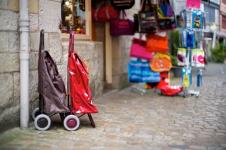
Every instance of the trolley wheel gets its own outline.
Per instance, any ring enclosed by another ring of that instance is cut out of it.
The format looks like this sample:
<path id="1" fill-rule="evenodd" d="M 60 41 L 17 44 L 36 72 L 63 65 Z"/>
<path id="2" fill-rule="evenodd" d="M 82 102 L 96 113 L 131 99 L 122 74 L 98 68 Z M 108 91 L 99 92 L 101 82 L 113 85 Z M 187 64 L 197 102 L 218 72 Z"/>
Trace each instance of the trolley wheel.
<path id="1" fill-rule="evenodd" d="M 40 114 L 41 114 L 38 107 L 36 108 L 32 111 L 32 118 L 34 121 L 36 117 Z"/>
<path id="2" fill-rule="evenodd" d="M 63 123 L 66 130 L 71 131 L 77 130 L 78 129 L 80 125 L 80 121 L 78 117 L 74 115 L 69 115 L 67 116 L 66 116 Z"/>
<path id="3" fill-rule="evenodd" d="M 50 117 L 44 114 L 41 114 L 39 115 L 35 118 L 34 123 L 36 129 L 42 131 L 48 130 L 51 124 L 51 122 Z"/>
<path id="4" fill-rule="evenodd" d="M 96 126 L 91 114 L 88 114 L 89 119 L 92 127 L 95 128 Z"/>

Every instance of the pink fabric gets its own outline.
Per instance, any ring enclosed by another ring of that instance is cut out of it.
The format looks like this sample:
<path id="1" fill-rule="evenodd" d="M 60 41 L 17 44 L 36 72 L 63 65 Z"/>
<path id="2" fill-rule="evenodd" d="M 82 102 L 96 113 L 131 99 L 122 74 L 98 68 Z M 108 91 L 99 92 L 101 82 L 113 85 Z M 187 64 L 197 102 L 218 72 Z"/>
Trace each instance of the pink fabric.
<path id="1" fill-rule="evenodd" d="M 152 59 L 152 53 L 147 51 L 146 48 L 146 41 L 144 41 L 140 39 L 135 39 L 134 37 L 133 42 L 131 47 L 130 56 L 133 57 L 141 58 L 145 59 L 150 60 Z"/>
<path id="2" fill-rule="evenodd" d="M 201 0 L 186 0 L 186 7 L 189 8 L 195 8 L 200 9 L 200 6 Z"/>

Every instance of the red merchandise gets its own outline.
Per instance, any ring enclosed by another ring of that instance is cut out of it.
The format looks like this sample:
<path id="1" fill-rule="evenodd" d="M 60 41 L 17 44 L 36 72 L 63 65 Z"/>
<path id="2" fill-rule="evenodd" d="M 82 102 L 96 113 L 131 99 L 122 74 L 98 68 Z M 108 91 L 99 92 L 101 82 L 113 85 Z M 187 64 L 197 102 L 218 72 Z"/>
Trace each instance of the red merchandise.
<path id="1" fill-rule="evenodd" d="M 161 72 L 160 74 L 160 78 L 161 78 L 159 83 L 148 83 L 148 87 L 150 88 L 154 88 L 155 87 L 160 90 L 161 94 L 162 94 L 166 96 L 173 96 L 177 95 L 183 91 L 183 87 L 181 86 L 173 86 L 169 85 L 169 76 L 168 72 Z"/>
<path id="2" fill-rule="evenodd" d="M 147 50 L 151 52 L 154 52 L 167 53 L 169 48 L 168 47 L 168 38 L 167 34 L 166 36 L 162 36 L 155 34 L 153 34 L 149 36 L 147 40 Z"/>
<path id="3" fill-rule="evenodd" d="M 98 111 L 95 105 L 93 104 L 92 99 L 91 91 L 89 85 L 88 71 L 87 70 L 84 63 L 82 61 L 78 55 L 74 50 L 74 33 L 73 31 L 70 35 L 69 45 L 68 66 L 69 75 L 70 81 L 70 92 L 69 92 L 71 99 L 72 110 L 70 110 L 74 113 L 97 113 Z"/>
<path id="4" fill-rule="evenodd" d="M 114 8 L 112 5 L 104 1 L 100 3 L 97 7 L 98 8 L 93 9 L 92 14 L 93 19 L 96 21 L 101 22 L 105 22 L 109 21 L 113 19 L 117 19 L 119 15 L 119 11 L 115 9 Z"/>
<path id="5" fill-rule="evenodd" d="M 176 86 L 164 85 L 166 86 L 162 86 L 160 89 L 160 90 L 163 95 L 170 96 L 174 96 L 178 94 L 183 91 L 183 87 L 181 86 Z"/>

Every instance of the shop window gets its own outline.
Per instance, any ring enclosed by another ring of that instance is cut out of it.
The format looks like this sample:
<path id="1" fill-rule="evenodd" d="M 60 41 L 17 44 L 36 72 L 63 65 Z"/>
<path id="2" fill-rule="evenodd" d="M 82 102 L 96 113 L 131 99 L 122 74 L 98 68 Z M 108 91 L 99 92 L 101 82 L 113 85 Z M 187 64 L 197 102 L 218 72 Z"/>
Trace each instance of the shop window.
<path id="1" fill-rule="evenodd" d="M 91 35 L 92 35 L 91 31 L 92 27 L 91 22 L 91 1 L 89 0 L 62 0 L 61 7 L 61 21 L 60 28 L 62 33 L 64 33 L 63 36 L 66 37 L 71 30 L 75 31 L 77 40 L 78 39 L 91 39 Z"/>

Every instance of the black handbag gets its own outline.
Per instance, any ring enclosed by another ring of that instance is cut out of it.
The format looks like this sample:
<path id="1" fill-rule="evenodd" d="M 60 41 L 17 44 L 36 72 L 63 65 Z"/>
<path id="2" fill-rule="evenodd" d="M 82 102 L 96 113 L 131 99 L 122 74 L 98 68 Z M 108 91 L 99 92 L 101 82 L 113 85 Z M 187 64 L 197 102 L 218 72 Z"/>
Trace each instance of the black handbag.
<path id="1" fill-rule="evenodd" d="M 142 7 L 138 14 L 138 16 L 134 15 L 136 16 L 134 17 L 138 17 L 138 32 L 143 33 L 155 33 L 157 30 L 158 22 L 157 24 L 156 15 L 156 11 L 155 6 L 153 6 L 150 0 L 144 0 L 142 4 Z M 133 18 L 135 19 L 137 18 Z"/>
<path id="2" fill-rule="evenodd" d="M 128 9 L 132 8 L 135 3 L 135 0 L 111 0 L 111 3 L 115 9 L 121 10 L 124 9 Z"/>

